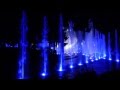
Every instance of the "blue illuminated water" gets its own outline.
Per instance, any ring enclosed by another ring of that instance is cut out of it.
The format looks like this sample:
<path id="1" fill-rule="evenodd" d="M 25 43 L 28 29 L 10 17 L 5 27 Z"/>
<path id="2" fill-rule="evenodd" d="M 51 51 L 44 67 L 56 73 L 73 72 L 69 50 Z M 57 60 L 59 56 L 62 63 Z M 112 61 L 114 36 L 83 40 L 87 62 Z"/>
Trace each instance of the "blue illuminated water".
<path id="1" fill-rule="evenodd" d="M 112 60 L 111 53 L 111 41 L 110 36 L 110 32 L 108 32 L 108 59 L 111 60 Z"/>
<path id="2" fill-rule="evenodd" d="M 25 11 L 23 11 L 22 14 L 21 27 L 20 25 L 21 34 L 20 47 L 20 56 L 18 64 L 18 71 L 17 78 L 20 79 L 26 79 L 27 77 L 27 72 L 26 74 L 27 70 L 26 72 L 27 58 L 27 39 L 26 35 L 28 30 L 27 23 L 27 17 Z"/>
<path id="3" fill-rule="evenodd" d="M 99 30 L 95 28 L 92 21 L 90 20 L 89 20 L 87 29 L 89 29 L 89 30 L 84 32 L 80 31 L 75 31 L 73 26 L 73 22 L 69 22 L 68 24 L 69 24 L 68 28 L 66 30 L 68 36 L 68 40 L 64 40 L 63 19 L 62 15 L 60 15 L 59 20 L 59 41 L 54 43 L 54 40 L 51 45 L 48 40 L 48 30 L 49 30 L 46 16 L 44 16 L 43 20 L 42 39 L 39 45 L 38 45 L 41 51 L 41 55 L 42 57 L 40 61 L 41 61 L 39 71 L 39 77 L 46 78 L 46 76 L 49 76 L 49 67 L 48 62 L 50 62 L 49 57 L 48 57 L 50 53 L 48 53 L 48 48 L 50 47 L 51 50 L 56 50 L 57 53 L 55 53 L 58 58 L 57 60 L 56 58 L 56 66 L 58 65 L 56 72 L 61 80 L 64 77 L 69 77 L 67 78 L 72 79 L 75 77 L 76 73 L 78 73 L 90 71 L 95 71 L 97 75 L 104 73 L 108 71 L 111 71 L 113 67 L 113 62 L 115 61 L 116 68 L 119 69 L 120 67 L 119 58 L 119 43 L 118 32 L 119 31 L 115 30 L 115 38 L 114 42 L 112 42 L 111 37 L 111 32 L 108 32 L 107 36 L 103 33 L 99 32 Z M 27 17 L 25 11 L 22 12 L 22 17 L 21 21 L 20 30 L 21 36 L 19 45 L 17 44 L 13 47 L 21 49 L 20 50 L 20 55 L 18 63 L 17 78 L 18 79 L 26 79 L 29 77 L 27 69 L 28 60 L 27 55 L 28 55 L 27 50 L 28 46 L 27 35 L 28 30 L 27 21 Z M 6 47 L 9 48 L 11 47 L 12 48 L 13 46 L 9 44 L 5 44 Z M 114 44 L 115 42 L 114 48 L 113 48 L 112 47 L 112 43 Z M 68 43 L 65 45 L 64 46 L 65 41 Z M 113 50 L 114 49 L 115 52 L 112 52 L 112 48 Z M 106 36 L 107 38 L 107 43 L 106 40 Z"/>
<path id="4" fill-rule="evenodd" d="M 44 77 L 47 75 L 48 75 L 48 66 L 47 68 L 48 64 L 48 55 L 47 51 L 48 43 L 48 31 L 47 22 L 47 18 L 45 15 L 43 21 L 43 26 L 42 37 L 42 41 L 41 45 L 42 49 L 42 58 L 43 60 L 41 66 L 42 64 L 42 74 L 40 70 L 40 78 L 41 76 Z"/>
<path id="5" fill-rule="evenodd" d="M 116 62 L 119 62 L 119 54 L 118 49 L 119 51 L 118 46 L 118 34 L 117 36 L 118 33 L 116 29 L 115 31 L 115 52 Z"/>
<path id="6" fill-rule="evenodd" d="M 63 30 L 63 19 L 62 15 L 60 15 L 59 22 L 59 36 L 60 48 L 60 52 L 59 65 L 59 70 L 57 71 L 63 71 L 64 70 L 63 65 L 64 67 L 64 43 Z"/>

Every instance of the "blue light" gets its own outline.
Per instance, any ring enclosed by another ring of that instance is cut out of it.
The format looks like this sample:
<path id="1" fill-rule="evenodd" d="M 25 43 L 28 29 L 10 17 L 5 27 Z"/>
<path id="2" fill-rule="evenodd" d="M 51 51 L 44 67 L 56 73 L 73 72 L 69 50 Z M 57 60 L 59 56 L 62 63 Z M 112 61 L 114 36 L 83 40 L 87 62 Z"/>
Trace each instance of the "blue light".
<path id="1" fill-rule="evenodd" d="M 116 62 L 119 62 L 119 59 L 117 59 Z"/>
<path id="2" fill-rule="evenodd" d="M 116 29 L 115 32 L 115 52 L 116 62 L 120 62 L 119 61 L 118 57 L 119 59 L 119 53 L 118 49 L 119 51 L 118 44 L 118 33 Z"/>
<path id="3" fill-rule="evenodd" d="M 102 59 L 106 59 L 106 57 L 101 57 Z"/>
<path id="4" fill-rule="evenodd" d="M 97 61 L 99 59 L 96 58 L 95 60 Z"/>
<path id="5" fill-rule="evenodd" d="M 59 72 L 63 71 L 62 67 L 61 65 L 58 71 L 61 71 Z"/>
<path id="6" fill-rule="evenodd" d="M 85 63 L 88 63 L 88 61 L 87 59 Z"/>
<path id="7" fill-rule="evenodd" d="M 109 58 L 110 61 L 113 59 Z"/>
<path id="8" fill-rule="evenodd" d="M 73 65 L 70 65 L 71 70 L 73 67 Z"/>
<path id="9" fill-rule="evenodd" d="M 94 62 L 93 58 L 91 61 L 92 62 Z"/>
<path id="10" fill-rule="evenodd" d="M 5 45 L 8 49 L 9 46 L 10 45 L 6 43 Z"/>
<path id="11" fill-rule="evenodd" d="M 59 39 L 60 47 L 60 51 L 59 64 L 59 71 L 63 71 L 63 67 L 64 55 L 64 44 L 63 31 L 63 20 L 62 15 L 60 15 L 59 22 Z"/>
<path id="12" fill-rule="evenodd" d="M 104 57 L 106 57 L 106 54 L 104 54 Z"/>
<path id="13" fill-rule="evenodd" d="M 82 66 L 82 63 L 77 64 L 80 66 Z"/>
<path id="14" fill-rule="evenodd" d="M 112 60 L 111 57 L 111 42 L 110 35 L 110 31 L 108 34 L 108 52 L 109 60 L 111 61 Z"/>
<path id="15" fill-rule="evenodd" d="M 23 10 L 22 16 L 21 25 L 20 27 L 21 33 L 20 48 L 21 49 L 20 54 L 21 54 L 20 57 L 18 64 L 18 72 L 17 76 L 18 74 L 17 78 L 20 79 L 25 79 L 27 77 L 26 74 L 26 70 L 27 60 L 26 62 L 27 58 L 27 41 L 26 37 L 27 39 L 26 35 L 28 30 L 27 24 L 27 20 L 26 17 L 27 19 L 26 14 Z"/>
<path id="16" fill-rule="evenodd" d="M 84 53 L 81 55 L 86 55 Z"/>
<path id="17" fill-rule="evenodd" d="M 43 64 L 42 63 L 43 67 L 42 65 L 42 72 L 43 70 L 42 76 L 46 76 L 46 74 L 48 70 L 47 71 L 48 61 L 48 56 L 47 52 L 48 42 L 47 34 L 48 34 L 47 21 L 46 15 L 45 17 L 44 15 L 43 22 L 44 23 L 43 26 L 42 38 L 42 42 L 40 46 L 42 47 L 42 52 Z"/>
<path id="18" fill-rule="evenodd" d="M 46 73 L 44 73 L 40 74 L 44 77 L 46 76 Z"/>
<path id="19" fill-rule="evenodd" d="M 91 59 L 92 59 L 92 57 L 88 58 Z"/>
<path id="20" fill-rule="evenodd" d="M 99 59 L 101 59 L 100 56 Z"/>
<path id="21" fill-rule="evenodd" d="M 55 47 L 51 47 L 52 51 L 54 48 Z"/>

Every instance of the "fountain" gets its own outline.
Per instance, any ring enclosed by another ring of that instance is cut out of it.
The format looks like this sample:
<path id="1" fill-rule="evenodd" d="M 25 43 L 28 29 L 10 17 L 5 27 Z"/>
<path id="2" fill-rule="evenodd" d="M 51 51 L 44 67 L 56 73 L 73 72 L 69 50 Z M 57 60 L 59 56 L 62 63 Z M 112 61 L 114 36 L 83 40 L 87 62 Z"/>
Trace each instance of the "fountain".
<path id="1" fill-rule="evenodd" d="M 119 51 L 118 46 L 118 37 L 117 33 L 118 35 L 117 30 L 115 30 L 115 54 L 116 62 L 119 62 L 119 54 L 118 49 Z"/>
<path id="2" fill-rule="evenodd" d="M 47 72 L 49 70 L 47 69 L 48 63 L 48 54 L 47 54 L 48 40 L 47 41 L 48 37 L 47 39 L 48 34 L 47 36 L 48 32 L 47 23 L 47 19 L 45 15 L 44 18 L 43 23 L 43 27 L 42 40 L 42 45 L 41 43 L 42 51 L 42 60 L 43 58 L 42 66 L 43 64 L 42 69 L 42 73 L 39 74 L 44 77 L 48 74 Z"/>
<path id="3" fill-rule="evenodd" d="M 27 23 L 27 17 L 25 11 L 23 11 L 22 14 L 21 27 L 20 25 L 21 34 L 20 47 L 20 57 L 18 67 L 18 73 L 17 78 L 20 79 L 26 79 L 27 77 L 26 64 L 27 66 L 27 40 L 26 35 L 28 30 Z"/>
<path id="4" fill-rule="evenodd" d="M 110 31 L 108 34 L 108 54 L 109 60 L 112 60 L 111 53 L 111 44 L 110 39 L 111 41 L 110 36 Z"/>
<path id="5" fill-rule="evenodd" d="M 64 61 L 64 39 L 63 35 L 64 37 L 63 32 L 63 20 L 62 15 L 60 15 L 60 19 L 58 20 L 60 20 L 59 27 L 59 37 L 60 47 L 59 45 L 60 49 L 60 53 L 59 64 L 59 70 L 57 71 L 63 71 Z"/>

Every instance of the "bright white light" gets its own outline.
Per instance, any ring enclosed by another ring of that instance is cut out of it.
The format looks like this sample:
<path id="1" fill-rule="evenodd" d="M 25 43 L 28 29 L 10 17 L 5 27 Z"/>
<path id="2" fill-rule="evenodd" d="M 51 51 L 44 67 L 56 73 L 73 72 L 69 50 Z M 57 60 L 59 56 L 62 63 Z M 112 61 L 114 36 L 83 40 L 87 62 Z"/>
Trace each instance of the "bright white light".
<path id="1" fill-rule="evenodd" d="M 93 58 L 91 61 L 92 62 L 94 62 Z"/>
<path id="2" fill-rule="evenodd" d="M 119 62 L 118 58 L 116 61 L 117 62 Z"/>
<path id="3" fill-rule="evenodd" d="M 45 73 L 40 74 L 44 77 L 45 75 L 46 77 L 46 73 Z"/>
<path id="4" fill-rule="evenodd" d="M 101 59 L 100 56 L 99 59 Z"/>
<path id="5" fill-rule="evenodd" d="M 63 71 L 62 67 L 60 67 L 58 71 Z"/>
<path id="6" fill-rule="evenodd" d="M 82 66 L 82 63 L 77 64 L 80 66 Z"/>
<path id="7" fill-rule="evenodd" d="M 70 65 L 71 70 L 73 67 L 73 65 Z"/>
<path id="8" fill-rule="evenodd" d="M 54 48 L 55 47 L 51 47 L 52 51 Z"/>
<path id="9" fill-rule="evenodd" d="M 86 60 L 86 63 L 88 63 L 88 60 Z"/>
<path id="10" fill-rule="evenodd" d="M 89 59 L 92 59 L 91 55 Z"/>
<path id="11" fill-rule="evenodd" d="M 112 60 L 110 57 L 109 60 Z"/>
<path id="12" fill-rule="evenodd" d="M 99 60 L 97 58 L 94 60 Z"/>

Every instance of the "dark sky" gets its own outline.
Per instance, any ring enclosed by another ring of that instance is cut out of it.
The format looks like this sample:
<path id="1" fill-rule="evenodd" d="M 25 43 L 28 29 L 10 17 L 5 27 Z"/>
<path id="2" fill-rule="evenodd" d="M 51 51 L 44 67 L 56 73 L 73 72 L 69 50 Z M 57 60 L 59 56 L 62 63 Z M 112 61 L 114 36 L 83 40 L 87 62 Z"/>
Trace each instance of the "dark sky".
<path id="1" fill-rule="evenodd" d="M 118 5 L 115 5 L 115 8 L 111 3 L 111 5 L 107 3 L 100 3 L 99 1 L 95 3 L 83 2 L 79 2 L 74 0 L 70 1 L 66 0 L 53 0 L 51 3 L 51 0 L 41 0 L 33 1 L 21 0 L 19 1 L 17 0 L 13 2 L 9 1 L 3 1 L 5 2 L 1 3 L 0 14 L 0 40 L 2 40 L 6 38 L 9 40 L 11 40 L 15 39 L 19 40 L 20 39 L 15 37 L 18 36 L 19 36 L 19 27 L 20 23 L 21 15 L 22 10 L 25 10 L 27 14 L 28 18 L 29 34 L 30 41 L 31 40 L 35 40 L 36 37 L 39 36 L 40 30 L 42 30 L 42 24 L 43 16 L 46 15 L 48 19 L 49 28 L 53 35 L 51 35 L 53 39 L 54 38 L 57 36 L 56 32 L 57 34 L 59 16 L 60 12 L 63 16 L 64 20 L 64 25 L 66 26 L 68 25 L 68 21 L 71 20 L 75 23 L 75 27 L 73 28 L 80 29 L 81 29 L 87 26 L 89 17 L 90 18 L 92 18 L 95 23 L 96 26 L 104 31 L 106 30 L 107 31 L 113 30 L 115 28 L 120 28 L 120 11 Z"/>

